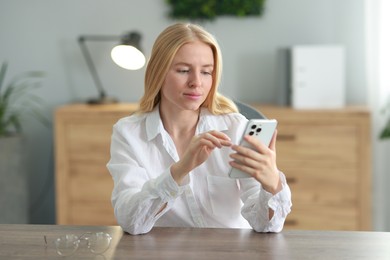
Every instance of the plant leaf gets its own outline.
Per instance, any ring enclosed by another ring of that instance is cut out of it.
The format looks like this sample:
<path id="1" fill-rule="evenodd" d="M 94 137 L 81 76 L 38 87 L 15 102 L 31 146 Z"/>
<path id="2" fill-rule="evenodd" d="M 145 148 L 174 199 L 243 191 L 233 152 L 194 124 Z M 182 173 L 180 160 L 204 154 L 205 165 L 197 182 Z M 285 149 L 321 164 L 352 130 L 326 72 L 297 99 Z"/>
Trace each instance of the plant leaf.
<path id="1" fill-rule="evenodd" d="M 382 131 L 380 135 L 380 139 L 386 139 L 390 138 L 390 119 L 389 119 L 386 126 L 385 127 Z"/>
<path id="2" fill-rule="evenodd" d="M 44 75 L 44 73 L 39 71 L 31 71 L 19 74 L 12 79 L 8 85 L 3 85 L 7 67 L 7 63 L 3 63 L 0 70 L 0 89 L 3 88 L 0 94 L 0 136 L 8 135 L 13 132 L 20 133 L 22 130 L 21 118 L 30 115 L 42 123 L 47 126 L 50 125 L 50 121 L 44 116 L 42 108 L 43 100 L 36 95 L 32 94 L 31 91 L 39 87 L 40 87 L 41 79 Z"/>
<path id="3" fill-rule="evenodd" d="M 3 83 L 5 79 L 5 74 L 7 70 L 7 66 L 8 66 L 6 62 L 3 62 L 3 63 L 0 69 L 0 91 L 1 91 Z"/>

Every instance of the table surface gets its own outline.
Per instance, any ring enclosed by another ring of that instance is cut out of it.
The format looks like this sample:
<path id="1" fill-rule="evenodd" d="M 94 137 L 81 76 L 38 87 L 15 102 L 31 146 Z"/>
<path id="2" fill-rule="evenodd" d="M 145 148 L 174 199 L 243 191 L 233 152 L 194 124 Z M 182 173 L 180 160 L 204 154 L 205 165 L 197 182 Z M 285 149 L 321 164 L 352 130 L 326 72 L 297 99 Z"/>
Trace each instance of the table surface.
<path id="1" fill-rule="evenodd" d="M 1 224 L 0 229 L 0 259 L 168 259 L 172 260 L 205 259 L 318 259 L 390 259 L 390 233 L 382 232 L 328 231 L 284 231 L 280 233 L 257 233 L 249 229 L 212 229 L 190 228 L 154 228 L 149 234 L 133 236 L 123 232 L 119 226 L 78 226 L 44 225 L 27 225 Z M 57 237 L 67 234 L 81 235 L 86 232 L 108 232 L 113 238 L 110 248 L 103 255 L 95 255 L 85 248 L 79 248 L 71 257 L 63 257 L 58 255 L 53 242 Z M 44 236 L 46 237 L 49 244 L 45 245 Z"/>

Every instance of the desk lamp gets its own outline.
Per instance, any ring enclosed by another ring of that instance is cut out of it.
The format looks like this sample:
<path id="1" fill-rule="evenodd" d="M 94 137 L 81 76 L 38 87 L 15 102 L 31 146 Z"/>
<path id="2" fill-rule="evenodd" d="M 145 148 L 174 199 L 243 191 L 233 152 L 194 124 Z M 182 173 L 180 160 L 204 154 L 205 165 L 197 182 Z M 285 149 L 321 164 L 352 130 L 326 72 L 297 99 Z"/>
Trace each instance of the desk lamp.
<path id="1" fill-rule="evenodd" d="M 119 101 L 114 98 L 107 96 L 99 77 L 91 56 L 86 44 L 86 41 L 116 41 L 120 40 L 120 44 L 114 47 L 111 52 L 111 57 L 114 62 L 119 66 L 126 69 L 133 70 L 137 70 L 143 67 L 145 63 L 145 57 L 141 50 L 140 46 L 141 34 L 137 32 L 130 32 L 121 36 L 88 35 L 81 35 L 78 40 L 82 52 L 94 81 L 97 89 L 99 93 L 99 97 L 95 99 L 91 99 L 86 102 L 92 104 L 104 104 L 115 103 Z"/>

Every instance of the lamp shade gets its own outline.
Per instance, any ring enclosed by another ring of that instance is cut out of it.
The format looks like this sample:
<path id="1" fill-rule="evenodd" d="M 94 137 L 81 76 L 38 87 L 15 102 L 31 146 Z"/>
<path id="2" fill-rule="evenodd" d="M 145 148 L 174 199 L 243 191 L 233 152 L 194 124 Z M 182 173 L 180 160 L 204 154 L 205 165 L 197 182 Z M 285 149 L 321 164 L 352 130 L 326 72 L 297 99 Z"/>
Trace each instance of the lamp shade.
<path id="1" fill-rule="evenodd" d="M 126 34 L 122 37 L 121 44 L 114 47 L 111 52 L 111 57 L 116 64 L 121 67 L 126 69 L 133 70 L 137 70 L 143 67 L 146 61 L 145 57 L 140 48 L 140 43 L 141 35 L 135 31 L 130 33 Z"/>

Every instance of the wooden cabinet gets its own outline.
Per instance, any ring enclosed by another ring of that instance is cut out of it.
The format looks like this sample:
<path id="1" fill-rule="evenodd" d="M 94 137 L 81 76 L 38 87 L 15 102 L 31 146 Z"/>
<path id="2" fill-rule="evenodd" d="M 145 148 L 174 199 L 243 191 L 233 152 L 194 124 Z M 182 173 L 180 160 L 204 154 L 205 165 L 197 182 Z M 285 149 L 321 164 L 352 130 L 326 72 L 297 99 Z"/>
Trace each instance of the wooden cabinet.
<path id="1" fill-rule="evenodd" d="M 276 118 L 278 122 L 277 160 L 279 168 L 285 173 L 292 191 L 293 209 L 286 222 L 285 229 L 369 230 L 371 226 L 371 177 L 370 116 L 366 109 L 351 108 L 336 110 L 295 110 L 288 108 L 265 106 L 254 106 L 269 118 Z M 109 225 L 116 225 L 110 200 L 113 183 L 106 166 L 109 159 L 109 148 L 113 124 L 120 118 L 130 114 L 138 107 L 134 104 L 118 104 L 114 105 L 70 105 L 57 109 L 55 120 L 56 182 L 57 224 Z"/>
<path id="2" fill-rule="evenodd" d="M 106 167 L 110 157 L 109 151 L 113 124 L 120 118 L 130 114 L 135 111 L 137 105 L 131 104 L 97 105 L 77 104 L 59 108 L 56 112 L 55 117 L 55 149 L 56 171 L 56 206 L 57 224 L 112 225 L 116 225 L 110 199 L 113 186 L 113 181 Z"/>
<path id="3" fill-rule="evenodd" d="M 296 110 L 288 108 L 255 106 L 269 118 L 276 118 L 278 122 L 277 157 L 278 167 L 285 173 L 292 192 L 293 208 L 286 221 L 286 229 L 371 230 L 371 174 L 370 115 L 366 109 L 350 108 L 335 110 Z"/>

